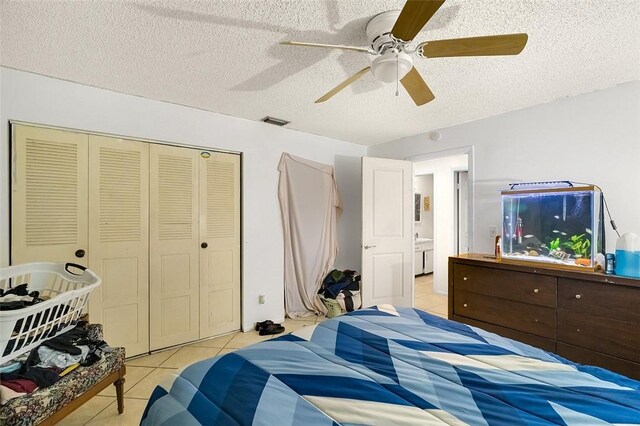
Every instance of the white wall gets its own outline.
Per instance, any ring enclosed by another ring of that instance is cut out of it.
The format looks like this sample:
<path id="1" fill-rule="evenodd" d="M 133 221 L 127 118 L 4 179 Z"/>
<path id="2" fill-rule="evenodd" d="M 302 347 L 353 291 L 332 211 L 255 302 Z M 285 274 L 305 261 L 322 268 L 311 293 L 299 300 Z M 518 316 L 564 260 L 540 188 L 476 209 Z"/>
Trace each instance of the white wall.
<path id="1" fill-rule="evenodd" d="M 455 210 L 455 171 L 467 170 L 468 164 L 468 155 L 458 155 L 414 163 L 414 173 L 418 175 L 428 173 L 433 175 L 433 198 L 432 203 L 433 217 L 434 259 L 433 288 L 435 293 L 442 294 L 448 294 L 448 257 L 456 252 L 455 228 L 456 224 Z"/>
<path id="2" fill-rule="evenodd" d="M 8 119 L 120 135 L 130 137 L 243 152 L 243 329 L 250 329 L 255 321 L 267 319 L 282 320 L 284 312 L 283 300 L 283 245 L 280 210 L 277 197 L 278 163 L 282 151 L 327 164 L 334 164 L 336 156 L 358 157 L 366 154 L 366 147 L 276 127 L 262 123 L 230 117 L 205 111 L 118 93 L 5 68 L 1 72 L 1 93 L 0 180 L 0 267 L 8 264 L 9 196 Z M 266 296 L 266 303 L 259 306 L 257 297 L 262 294 Z M 349 228 L 343 221 L 341 229 Z"/>
<path id="3" fill-rule="evenodd" d="M 426 175 L 414 176 L 414 183 L 415 193 L 418 193 L 422 196 L 420 208 L 421 212 L 420 221 L 415 223 L 415 231 L 420 238 L 433 238 L 433 234 L 434 212 L 432 208 L 429 212 L 424 210 L 424 198 L 425 196 L 429 197 L 432 205 L 433 205 L 434 195 L 434 176 L 431 174 L 424 174 Z"/>
<path id="4" fill-rule="evenodd" d="M 526 181 L 570 180 L 594 183 L 603 188 L 611 211 L 621 232 L 640 232 L 640 82 L 636 81 L 611 88 L 566 99 L 440 130 L 440 141 L 431 141 L 426 133 L 371 147 L 367 150 L 370 156 L 394 158 L 406 158 L 461 147 L 473 146 L 473 206 L 474 210 L 473 251 L 493 253 L 493 244 L 489 234 L 489 225 L 500 226 L 500 205 L 499 190 L 506 189 L 509 182 Z M 617 236 L 608 226 L 606 243 L 609 251 L 614 248 Z"/>
<path id="5" fill-rule="evenodd" d="M 340 192 L 343 210 L 338 219 L 337 229 L 339 240 L 339 254 L 334 268 L 341 270 L 349 269 L 361 272 L 361 265 L 362 215 L 362 184 L 361 179 L 362 161 L 361 157 L 336 155 L 335 162 L 336 179 Z"/>

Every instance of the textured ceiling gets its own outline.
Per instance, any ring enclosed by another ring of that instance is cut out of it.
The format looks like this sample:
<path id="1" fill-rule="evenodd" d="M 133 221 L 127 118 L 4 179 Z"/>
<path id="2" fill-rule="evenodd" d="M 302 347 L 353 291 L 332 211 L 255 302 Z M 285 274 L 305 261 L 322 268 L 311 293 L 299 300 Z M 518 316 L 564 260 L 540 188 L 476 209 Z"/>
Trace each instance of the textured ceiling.
<path id="1" fill-rule="evenodd" d="M 640 0 L 448 0 L 416 38 L 417 41 L 493 34 L 527 32 L 530 41 L 521 55 L 512 57 L 455 58 L 422 60 L 415 64 L 436 95 L 436 101 L 417 108 L 403 89 L 396 99 L 394 84 L 382 85 L 370 73 L 323 105 L 312 102 L 351 74 L 369 65 L 369 56 L 363 53 L 283 46 L 277 43 L 288 40 L 365 46 L 365 24 L 378 12 L 402 8 L 403 0 L 337 0 L 185 1 L 84 1 L 0 1 L 2 18 L 0 59 L 1 65 L 136 95 L 181 104 L 253 120 L 269 115 L 292 121 L 289 128 L 367 145 L 375 144 L 611 86 L 640 78 Z"/>

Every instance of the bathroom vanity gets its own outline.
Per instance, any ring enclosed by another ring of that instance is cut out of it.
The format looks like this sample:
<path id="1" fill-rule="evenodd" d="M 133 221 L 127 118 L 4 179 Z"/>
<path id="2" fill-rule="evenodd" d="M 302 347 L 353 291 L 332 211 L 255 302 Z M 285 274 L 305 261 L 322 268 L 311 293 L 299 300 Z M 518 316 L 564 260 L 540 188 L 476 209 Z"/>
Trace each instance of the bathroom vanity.
<path id="1" fill-rule="evenodd" d="M 419 275 L 428 274 L 433 272 L 433 262 L 434 244 L 434 240 L 429 238 L 416 238 L 414 249 L 415 254 L 414 275 L 418 276 Z"/>

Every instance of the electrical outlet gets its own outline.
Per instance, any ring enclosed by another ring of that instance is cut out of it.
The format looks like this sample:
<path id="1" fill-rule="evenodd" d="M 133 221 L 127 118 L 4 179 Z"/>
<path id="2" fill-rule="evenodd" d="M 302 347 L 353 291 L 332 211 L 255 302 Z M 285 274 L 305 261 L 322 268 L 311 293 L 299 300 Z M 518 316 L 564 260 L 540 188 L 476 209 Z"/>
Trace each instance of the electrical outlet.
<path id="1" fill-rule="evenodd" d="M 489 226 L 489 235 L 491 238 L 495 238 L 497 234 L 497 227 L 495 226 Z"/>

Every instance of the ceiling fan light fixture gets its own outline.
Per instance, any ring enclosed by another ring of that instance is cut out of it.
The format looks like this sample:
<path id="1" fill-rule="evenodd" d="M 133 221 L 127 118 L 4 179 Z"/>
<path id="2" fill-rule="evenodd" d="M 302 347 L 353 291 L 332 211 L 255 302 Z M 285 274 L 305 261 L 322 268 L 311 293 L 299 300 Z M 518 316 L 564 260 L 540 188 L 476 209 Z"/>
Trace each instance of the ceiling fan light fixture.
<path id="1" fill-rule="evenodd" d="M 403 52 L 398 52 L 391 49 L 372 60 L 371 71 L 378 80 L 388 83 L 400 80 L 412 69 L 413 65 L 411 56 Z"/>
<path id="2" fill-rule="evenodd" d="M 395 95 L 399 96 L 399 86 L 403 87 L 417 106 L 422 106 L 434 100 L 435 96 L 417 69 L 413 65 L 414 56 L 421 59 L 436 58 L 446 58 L 472 56 L 490 56 L 519 55 L 527 43 L 528 35 L 524 33 L 469 37 L 420 42 L 414 49 L 413 41 L 446 0 L 406 0 L 401 11 L 388 11 L 377 14 L 367 23 L 365 30 L 370 47 L 363 47 L 290 41 L 281 43 L 296 46 L 338 49 L 356 51 L 374 56 L 370 66 L 359 71 L 345 80 L 314 102 L 321 103 L 328 100 L 370 71 L 379 82 L 396 83 Z"/>

